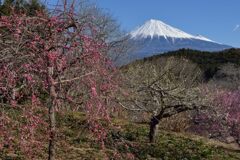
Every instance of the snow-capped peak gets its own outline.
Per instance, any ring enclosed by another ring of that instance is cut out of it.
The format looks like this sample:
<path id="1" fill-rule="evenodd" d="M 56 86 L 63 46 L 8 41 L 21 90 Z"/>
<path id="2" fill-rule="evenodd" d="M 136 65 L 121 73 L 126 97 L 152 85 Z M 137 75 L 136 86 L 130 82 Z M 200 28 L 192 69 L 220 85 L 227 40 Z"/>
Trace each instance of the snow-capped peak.
<path id="1" fill-rule="evenodd" d="M 195 39 L 198 39 L 211 42 L 215 42 L 199 34 L 195 36 Z"/>
<path id="2" fill-rule="evenodd" d="M 151 37 L 152 39 L 155 35 L 157 37 L 162 36 L 166 38 L 168 37 L 181 38 L 193 38 L 193 36 L 178 29 L 170 26 L 159 20 L 156 20 L 152 19 L 148 21 L 143 25 L 138 28 L 130 33 L 131 37 L 134 38 L 140 37 L 143 38 Z"/>
<path id="3" fill-rule="evenodd" d="M 164 37 L 165 39 L 170 38 L 181 38 L 192 39 L 196 39 L 213 42 L 209 39 L 200 35 L 196 36 L 194 36 L 178 29 L 171 26 L 159 20 L 151 19 L 150 20 L 145 22 L 145 24 L 139 27 L 135 30 L 131 32 L 130 31 L 130 36 L 132 39 L 141 38 L 146 38 L 151 37 L 149 38 L 158 37 Z"/>

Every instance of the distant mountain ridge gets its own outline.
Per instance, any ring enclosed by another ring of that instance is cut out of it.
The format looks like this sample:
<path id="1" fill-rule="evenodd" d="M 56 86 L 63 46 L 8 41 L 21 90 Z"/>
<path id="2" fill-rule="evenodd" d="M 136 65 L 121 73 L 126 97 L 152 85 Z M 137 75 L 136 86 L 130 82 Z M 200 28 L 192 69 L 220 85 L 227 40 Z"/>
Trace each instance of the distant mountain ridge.
<path id="1" fill-rule="evenodd" d="M 195 36 L 178 29 L 158 20 L 151 19 L 145 23 L 141 26 L 129 33 L 128 36 L 130 37 L 129 42 L 134 46 L 135 50 L 128 54 L 128 57 L 124 61 L 125 64 L 135 60 L 140 59 L 162 53 L 172 51 L 178 50 L 183 48 L 204 51 L 219 51 L 231 48 L 233 47 L 227 45 L 221 44 L 201 35 L 197 35 Z"/>

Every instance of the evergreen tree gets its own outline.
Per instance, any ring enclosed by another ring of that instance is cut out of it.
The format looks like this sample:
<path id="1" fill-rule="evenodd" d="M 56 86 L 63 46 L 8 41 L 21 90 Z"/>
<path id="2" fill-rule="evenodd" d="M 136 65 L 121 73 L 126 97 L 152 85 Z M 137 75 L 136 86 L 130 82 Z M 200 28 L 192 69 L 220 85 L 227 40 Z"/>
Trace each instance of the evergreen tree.
<path id="1" fill-rule="evenodd" d="M 24 0 L 4 0 L 4 2 L 2 3 L 0 3 L 1 4 L 0 9 L 0 14 L 3 15 L 10 15 L 13 9 L 16 11 L 21 12 L 25 12 L 30 16 L 35 16 L 37 12 L 37 11 L 41 11 L 45 10 L 45 6 L 38 1 L 40 0 L 28 0 L 30 1 Z"/>

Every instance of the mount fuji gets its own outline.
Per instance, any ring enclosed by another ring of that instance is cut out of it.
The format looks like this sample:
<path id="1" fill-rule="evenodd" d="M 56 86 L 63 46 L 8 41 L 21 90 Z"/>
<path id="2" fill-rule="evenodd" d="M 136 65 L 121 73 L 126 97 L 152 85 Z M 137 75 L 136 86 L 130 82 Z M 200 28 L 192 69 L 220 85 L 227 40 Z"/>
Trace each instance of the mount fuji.
<path id="1" fill-rule="evenodd" d="M 201 35 L 197 35 L 195 36 L 180 30 L 169 25 L 159 20 L 151 19 L 141 26 L 134 30 L 128 34 L 130 43 L 134 48 L 132 52 L 128 54 L 127 59 L 124 63 L 128 63 L 137 59 L 141 59 L 147 57 L 166 52 L 180 49 L 185 48 L 203 51 L 219 51 L 233 47 L 226 45 L 214 41 Z"/>

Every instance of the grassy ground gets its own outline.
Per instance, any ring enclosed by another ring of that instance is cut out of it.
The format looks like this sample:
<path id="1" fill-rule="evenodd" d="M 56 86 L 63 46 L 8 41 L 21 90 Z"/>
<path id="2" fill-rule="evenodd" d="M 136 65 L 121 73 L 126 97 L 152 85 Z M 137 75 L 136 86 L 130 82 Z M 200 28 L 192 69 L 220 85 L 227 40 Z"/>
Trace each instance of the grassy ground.
<path id="1" fill-rule="evenodd" d="M 204 139 L 198 139 L 169 132 L 164 131 L 160 131 L 156 141 L 156 143 L 150 144 L 147 139 L 148 131 L 148 125 L 131 123 L 125 120 L 117 119 L 113 119 L 112 125 L 108 126 L 109 133 L 106 142 L 106 147 L 103 151 L 100 146 L 93 140 L 93 138 L 86 128 L 84 121 L 84 116 L 80 113 L 71 113 L 59 122 L 65 127 L 61 128 L 62 137 L 59 144 L 58 155 L 58 159 L 104 159 L 105 157 L 109 157 L 113 159 L 131 159 L 133 154 L 135 159 L 147 159 L 180 160 L 178 159 L 187 160 L 202 160 L 206 159 L 219 160 L 223 159 L 232 160 L 240 159 L 240 152 L 226 149 L 213 143 L 209 143 Z M 70 147 L 60 147 L 63 144 Z"/>
<path id="2" fill-rule="evenodd" d="M 195 139 L 191 137 L 164 131 L 160 131 L 156 141 L 156 143 L 150 144 L 147 139 L 148 131 L 148 126 L 145 124 L 141 124 L 131 123 L 125 120 L 117 119 L 113 119 L 112 124 L 107 127 L 109 132 L 106 140 L 104 150 L 94 139 L 93 135 L 87 129 L 85 116 L 81 113 L 76 112 L 74 113 L 69 113 L 64 116 L 58 116 L 58 125 L 59 130 L 57 148 L 57 159 L 62 160 L 76 160 L 87 159 L 91 160 L 96 159 L 142 159 L 175 160 L 235 160 L 240 159 L 240 152 L 230 149 L 226 149 L 213 143 L 207 143 L 206 140 L 200 139 Z M 21 159 L 20 156 L 11 157 L 11 155 L 10 155 L 1 158 L 4 159 Z"/>

